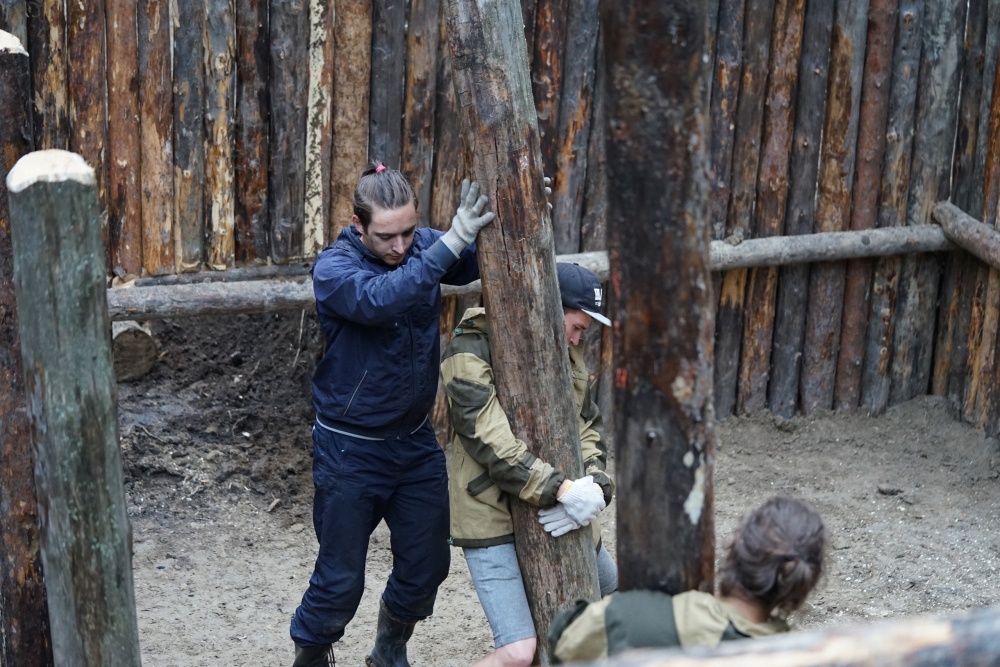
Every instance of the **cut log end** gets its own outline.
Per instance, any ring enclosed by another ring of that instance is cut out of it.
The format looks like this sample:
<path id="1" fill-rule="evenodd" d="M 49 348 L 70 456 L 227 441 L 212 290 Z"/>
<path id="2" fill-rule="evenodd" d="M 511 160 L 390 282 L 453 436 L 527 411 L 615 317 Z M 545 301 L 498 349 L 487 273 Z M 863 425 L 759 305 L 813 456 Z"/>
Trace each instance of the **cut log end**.
<path id="1" fill-rule="evenodd" d="M 112 322 L 112 344 L 113 364 L 116 380 L 120 382 L 128 382 L 138 380 L 148 373 L 156 363 L 158 354 L 156 344 L 148 327 L 134 321 Z"/>

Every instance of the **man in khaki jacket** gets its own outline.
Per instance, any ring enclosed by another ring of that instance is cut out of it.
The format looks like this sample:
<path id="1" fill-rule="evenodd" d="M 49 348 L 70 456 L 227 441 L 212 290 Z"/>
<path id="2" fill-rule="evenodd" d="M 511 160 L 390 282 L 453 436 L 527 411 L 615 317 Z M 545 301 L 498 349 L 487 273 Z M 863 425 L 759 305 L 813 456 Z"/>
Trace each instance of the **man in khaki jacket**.
<path id="1" fill-rule="evenodd" d="M 596 518 L 613 496 L 614 484 L 606 472 L 607 452 L 601 415 L 591 395 L 588 372 L 583 359 L 582 336 L 593 320 L 609 326 L 611 322 L 600 313 L 602 290 L 595 274 L 575 264 L 559 263 L 557 269 L 576 404 L 585 476 L 575 481 L 529 452 L 527 445 L 515 437 L 497 400 L 491 361 L 488 320 L 483 308 L 468 309 L 444 355 L 442 373 L 449 404 L 449 418 L 454 432 L 449 465 L 451 543 L 463 549 L 476 590 L 493 631 L 495 650 L 474 667 L 531 665 L 536 647 L 536 637 L 514 548 L 514 532 L 509 503 L 512 496 L 542 508 L 539 513 L 541 523 L 554 538 L 589 524 L 595 535 L 601 593 L 605 595 L 617 589 L 617 569 L 612 557 L 600 541 L 600 530 Z"/>

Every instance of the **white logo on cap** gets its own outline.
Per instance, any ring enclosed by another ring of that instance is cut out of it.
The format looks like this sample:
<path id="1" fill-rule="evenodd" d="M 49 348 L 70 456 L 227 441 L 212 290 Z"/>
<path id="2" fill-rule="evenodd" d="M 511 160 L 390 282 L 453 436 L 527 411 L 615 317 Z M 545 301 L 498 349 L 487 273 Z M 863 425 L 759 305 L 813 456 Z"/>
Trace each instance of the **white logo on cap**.
<path id="1" fill-rule="evenodd" d="M 602 298 L 602 288 L 594 288 L 595 296 L 595 304 L 598 308 L 601 306 Z"/>

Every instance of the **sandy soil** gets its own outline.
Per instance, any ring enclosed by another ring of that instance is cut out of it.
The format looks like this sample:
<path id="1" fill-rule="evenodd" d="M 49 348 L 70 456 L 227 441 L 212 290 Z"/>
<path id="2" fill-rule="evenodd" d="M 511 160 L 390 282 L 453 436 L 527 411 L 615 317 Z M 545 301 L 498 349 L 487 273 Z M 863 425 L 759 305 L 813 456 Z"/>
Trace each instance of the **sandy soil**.
<path id="1" fill-rule="evenodd" d="M 309 377 L 320 345 L 314 318 L 306 312 L 234 317 L 222 324 L 193 319 L 152 323 L 161 347 L 161 360 L 145 379 L 119 386 L 119 411 L 129 513 L 133 522 L 135 590 L 145 667 L 192 667 L 213 664 L 258 666 L 289 665 L 293 655 L 287 624 L 304 591 L 316 552 L 311 517 Z M 718 547 L 722 549 L 742 513 L 775 493 L 793 494 L 811 501 L 826 518 L 833 540 L 827 578 L 792 622 L 798 628 L 813 628 L 1000 604 L 1000 449 L 996 441 L 957 421 L 951 405 L 930 396 L 897 406 L 880 418 L 837 414 L 787 420 L 768 417 L 732 419 L 718 424 L 714 478 Z M 492 641 L 460 551 L 453 550 L 451 575 L 440 591 L 435 616 L 418 626 L 410 645 L 411 662 L 418 667 L 468 665 L 489 652 Z M 392 563 L 384 524 L 372 536 L 364 600 L 337 651 L 338 665 L 360 665 L 373 640 L 379 595 Z M 605 541 L 615 553 L 614 502 L 603 514 Z"/>

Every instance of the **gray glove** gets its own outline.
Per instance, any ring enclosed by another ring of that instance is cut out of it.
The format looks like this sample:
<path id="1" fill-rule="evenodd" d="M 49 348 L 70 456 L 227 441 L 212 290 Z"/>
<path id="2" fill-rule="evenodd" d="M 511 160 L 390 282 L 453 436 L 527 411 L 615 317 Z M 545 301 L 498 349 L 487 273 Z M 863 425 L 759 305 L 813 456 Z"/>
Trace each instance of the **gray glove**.
<path id="1" fill-rule="evenodd" d="M 459 256 L 466 247 L 474 242 L 479 230 L 494 219 L 493 211 L 483 211 L 489 200 L 487 196 L 479 194 L 479 183 L 463 179 L 460 203 L 453 218 L 451 227 L 444 235 L 442 239 L 455 255 Z"/>
<path id="2" fill-rule="evenodd" d="M 606 506 L 603 490 L 595 483 L 592 475 L 588 475 L 572 482 L 571 486 L 558 500 L 559 504 L 564 507 L 569 517 L 582 526 L 588 525 Z"/>
<path id="3" fill-rule="evenodd" d="M 539 517 L 539 521 L 543 526 L 545 531 L 549 533 L 554 537 L 558 537 L 581 527 L 581 525 L 568 515 L 565 508 L 560 503 L 552 507 L 540 509 L 538 513 Z"/>

